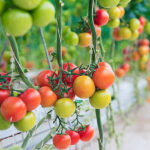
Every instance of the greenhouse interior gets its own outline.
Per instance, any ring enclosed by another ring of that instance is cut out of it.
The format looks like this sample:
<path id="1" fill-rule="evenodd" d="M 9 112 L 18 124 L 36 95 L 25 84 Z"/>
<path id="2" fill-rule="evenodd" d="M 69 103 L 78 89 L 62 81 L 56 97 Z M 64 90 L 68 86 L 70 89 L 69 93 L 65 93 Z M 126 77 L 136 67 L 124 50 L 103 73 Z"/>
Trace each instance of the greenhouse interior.
<path id="1" fill-rule="evenodd" d="M 0 150 L 103 150 L 150 150 L 150 0 L 0 0 Z"/>

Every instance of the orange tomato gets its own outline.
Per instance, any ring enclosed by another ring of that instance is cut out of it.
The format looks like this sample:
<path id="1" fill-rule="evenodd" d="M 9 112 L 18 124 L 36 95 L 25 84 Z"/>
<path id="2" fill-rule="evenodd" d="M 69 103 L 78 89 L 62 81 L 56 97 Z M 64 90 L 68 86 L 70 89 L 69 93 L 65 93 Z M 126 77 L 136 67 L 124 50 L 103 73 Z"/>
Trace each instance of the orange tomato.
<path id="1" fill-rule="evenodd" d="M 138 30 L 139 34 L 142 34 L 144 30 L 144 28 L 141 24 Z"/>
<path id="2" fill-rule="evenodd" d="M 97 34 L 97 38 L 99 38 L 101 34 L 101 28 L 97 25 L 95 23 L 94 27 L 95 25 L 95 29 Z M 90 29 L 89 33 L 92 34 Z"/>
<path id="3" fill-rule="evenodd" d="M 90 33 L 80 33 L 79 36 L 79 46 L 83 47 L 87 47 L 90 46 L 91 41 L 92 37 Z"/>
<path id="4" fill-rule="evenodd" d="M 145 55 L 149 53 L 149 47 L 147 46 L 140 46 L 138 49 L 138 51 L 141 56 Z"/>
<path id="5" fill-rule="evenodd" d="M 123 78 L 125 76 L 125 72 L 122 68 L 118 68 L 115 72 L 116 76 L 119 78 Z"/>
<path id="6" fill-rule="evenodd" d="M 150 98 L 147 98 L 146 102 L 147 101 L 149 104 L 150 102 Z"/>
<path id="7" fill-rule="evenodd" d="M 95 90 L 95 86 L 93 81 L 90 77 L 86 76 L 80 76 L 76 78 L 73 84 L 73 88 L 74 92 L 78 97 L 83 98 L 88 98 L 92 96 L 94 94 Z"/>
<path id="8" fill-rule="evenodd" d="M 121 30 L 119 28 L 115 28 L 113 31 L 113 38 L 117 41 L 118 41 L 122 40 L 119 34 L 119 30 Z"/>
<path id="9" fill-rule="evenodd" d="M 125 12 L 124 8 L 122 6 L 118 6 L 118 8 L 119 8 L 121 13 L 120 14 L 120 18 L 122 18 L 124 16 Z"/>
<path id="10" fill-rule="evenodd" d="M 140 56 L 138 52 L 137 51 L 133 51 L 135 52 L 132 52 L 132 58 L 134 61 L 138 61 L 140 58 Z"/>
<path id="11" fill-rule="evenodd" d="M 148 83 L 150 83 L 150 76 L 148 76 L 147 79 Z"/>
<path id="12" fill-rule="evenodd" d="M 95 84 L 96 87 L 100 89 L 106 89 L 113 84 L 113 83 L 115 79 L 115 75 L 110 65 L 104 62 L 100 62 L 99 65 L 99 66 L 93 74 L 93 80 Z"/>

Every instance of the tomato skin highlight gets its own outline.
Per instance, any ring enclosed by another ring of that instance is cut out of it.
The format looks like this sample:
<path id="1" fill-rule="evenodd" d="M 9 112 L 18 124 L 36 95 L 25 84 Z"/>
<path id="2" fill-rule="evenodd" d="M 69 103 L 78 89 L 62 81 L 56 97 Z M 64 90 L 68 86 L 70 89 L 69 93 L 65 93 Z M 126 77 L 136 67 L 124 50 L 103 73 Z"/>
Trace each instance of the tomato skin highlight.
<path id="1" fill-rule="evenodd" d="M 54 146 L 58 149 L 65 149 L 69 147 L 71 143 L 71 139 L 69 135 L 65 134 L 61 135 L 58 134 L 53 137 L 53 142 Z"/>
<path id="2" fill-rule="evenodd" d="M 72 130 L 67 130 L 69 131 L 64 132 L 69 135 L 71 139 L 71 145 L 75 145 L 79 142 L 80 138 L 80 137 L 79 133 L 76 132 Z"/>
<path id="3" fill-rule="evenodd" d="M 0 106 L 5 100 L 5 99 L 9 97 L 10 95 L 10 94 L 9 90 L 1 89 L 0 90 Z"/>
<path id="4" fill-rule="evenodd" d="M 25 104 L 24 103 L 20 98 L 16 97 L 9 97 L 2 103 L 1 107 L 1 111 L 2 115 L 4 118 L 6 120 L 10 122 L 16 122 L 22 119 L 26 114 L 27 109 Z"/>
<path id="5" fill-rule="evenodd" d="M 96 87 L 100 89 L 104 89 L 103 90 L 108 88 L 108 87 L 112 85 L 115 79 L 115 75 L 112 69 L 109 64 L 108 64 L 104 62 L 100 62 L 99 65 L 99 69 L 98 67 L 94 73 L 93 72 L 93 77 L 92 77 Z"/>
<path id="6" fill-rule="evenodd" d="M 85 131 L 80 129 L 82 129 L 81 126 L 78 130 L 78 132 L 80 136 L 80 140 L 84 141 L 85 142 L 86 142 L 92 139 L 94 135 L 94 130 L 91 126 L 87 126 L 86 124 L 85 128 L 86 126 Z"/>
<path id="7" fill-rule="evenodd" d="M 57 96 L 49 87 L 45 86 L 44 86 L 40 88 L 39 91 L 39 92 L 41 96 L 41 105 L 44 107 L 50 107 L 54 105 L 55 105 L 55 104 L 57 100 Z"/>
<path id="8" fill-rule="evenodd" d="M 26 105 L 27 106 L 27 110 L 30 111 L 34 110 L 35 109 L 39 106 L 41 102 L 41 98 L 40 93 L 36 90 L 32 88 L 27 89 L 24 93 L 23 93 L 19 96 L 23 101 Z"/>

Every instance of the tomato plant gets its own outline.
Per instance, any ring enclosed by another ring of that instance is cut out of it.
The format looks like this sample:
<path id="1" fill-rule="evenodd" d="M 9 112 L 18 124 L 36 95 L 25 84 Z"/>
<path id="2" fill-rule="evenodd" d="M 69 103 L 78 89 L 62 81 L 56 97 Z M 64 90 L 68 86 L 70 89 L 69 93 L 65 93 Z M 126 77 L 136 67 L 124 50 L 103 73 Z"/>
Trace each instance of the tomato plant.
<path id="1" fill-rule="evenodd" d="M 8 90 L 0 89 L 0 105 L 4 102 L 2 101 L 6 101 L 4 100 L 10 96 L 10 91 Z"/>
<path id="2" fill-rule="evenodd" d="M 90 33 L 80 33 L 79 36 L 79 46 L 84 47 L 89 47 L 91 42 L 91 38 L 92 38 Z"/>

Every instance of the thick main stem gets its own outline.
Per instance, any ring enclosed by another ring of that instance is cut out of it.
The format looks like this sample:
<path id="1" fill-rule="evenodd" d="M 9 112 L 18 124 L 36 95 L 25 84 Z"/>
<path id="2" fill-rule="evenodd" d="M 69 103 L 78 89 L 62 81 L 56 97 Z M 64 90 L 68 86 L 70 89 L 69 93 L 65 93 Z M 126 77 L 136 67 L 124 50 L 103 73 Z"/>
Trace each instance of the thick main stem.
<path id="1" fill-rule="evenodd" d="M 8 44 L 8 40 L 6 40 L 4 45 L 4 49 L 3 47 L 0 57 L 0 64 L 2 60 L 2 58 L 3 56 Z"/>

